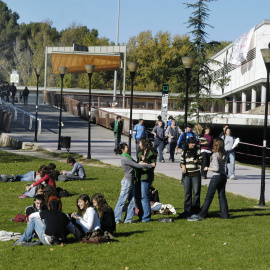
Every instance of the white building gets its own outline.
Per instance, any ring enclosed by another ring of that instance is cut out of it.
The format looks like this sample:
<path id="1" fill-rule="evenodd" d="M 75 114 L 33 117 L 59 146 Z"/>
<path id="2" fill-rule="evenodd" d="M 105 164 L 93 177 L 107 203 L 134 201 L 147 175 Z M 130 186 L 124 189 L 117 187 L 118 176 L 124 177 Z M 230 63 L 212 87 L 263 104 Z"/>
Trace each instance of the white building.
<path id="1" fill-rule="evenodd" d="M 240 66 L 236 67 L 231 64 L 230 61 L 232 54 L 234 43 L 232 43 L 211 58 L 211 59 L 219 61 L 223 65 L 211 64 L 211 69 L 214 70 L 213 79 L 228 78 L 230 79 L 226 86 L 221 88 L 214 84 L 211 86 L 211 90 L 213 97 L 225 99 L 229 101 L 234 101 L 230 112 L 235 113 L 247 113 L 247 112 L 255 114 L 260 111 L 264 110 L 264 105 L 266 98 L 266 88 L 267 74 L 265 65 L 261 53 L 260 49 L 264 48 L 268 48 L 268 44 L 270 43 L 270 20 L 264 20 L 254 27 L 254 31 L 251 35 L 250 43 L 248 47 L 248 52 L 245 61 L 242 62 Z M 229 111 L 228 106 L 225 110 Z"/>

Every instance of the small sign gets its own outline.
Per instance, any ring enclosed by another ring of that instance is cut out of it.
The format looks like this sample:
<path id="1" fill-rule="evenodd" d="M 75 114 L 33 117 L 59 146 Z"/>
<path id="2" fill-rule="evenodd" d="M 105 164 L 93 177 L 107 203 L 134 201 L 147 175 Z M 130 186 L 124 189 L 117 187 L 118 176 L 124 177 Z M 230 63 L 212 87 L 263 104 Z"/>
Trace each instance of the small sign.
<path id="1" fill-rule="evenodd" d="M 13 83 L 18 84 L 19 82 L 19 75 L 17 71 L 18 70 L 12 70 L 12 74 L 10 76 L 10 82 Z"/>

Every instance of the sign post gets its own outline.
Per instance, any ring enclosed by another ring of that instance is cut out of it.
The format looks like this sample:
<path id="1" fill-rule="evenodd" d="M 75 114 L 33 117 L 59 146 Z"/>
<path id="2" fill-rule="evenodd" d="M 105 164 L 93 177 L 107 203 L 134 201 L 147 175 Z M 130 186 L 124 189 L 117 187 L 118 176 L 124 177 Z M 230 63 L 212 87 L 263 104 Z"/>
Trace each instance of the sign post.
<path id="1" fill-rule="evenodd" d="M 167 124 L 167 119 L 168 103 L 169 87 L 169 85 L 167 84 L 163 84 L 162 91 L 162 96 L 161 113 L 162 120 L 165 124 L 166 127 Z"/>

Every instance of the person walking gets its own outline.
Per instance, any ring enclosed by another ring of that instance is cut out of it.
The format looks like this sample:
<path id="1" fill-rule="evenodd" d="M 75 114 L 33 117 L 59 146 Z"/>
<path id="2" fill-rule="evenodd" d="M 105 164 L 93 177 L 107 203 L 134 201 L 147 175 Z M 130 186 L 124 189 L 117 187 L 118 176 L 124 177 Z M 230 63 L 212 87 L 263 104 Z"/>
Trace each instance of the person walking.
<path id="1" fill-rule="evenodd" d="M 158 122 L 158 126 L 155 126 L 153 130 L 154 138 L 154 147 L 157 151 L 158 148 L 159 158 L 159 162 L 165 163 L 163 156 L 164 142 L 165 136 L 165 132 L 163 127 L 163 123 L 164 122 L 160 121 Z"/>
<path id="2" fill-rule="evenodd" d="M 139 144 L 139 140 L 143 138 L 147 138 L 147 135 L 145 126 L 142 124 L 144 124 L 144 120 L 143 119 L 139 119 L 138 125 L 137 123 L 135 126 L 133 132 L 133 139 L 135 143 L 136 147 L 136 156 L 138 159 L 138 152 Z"/>
<path id="3" fill-rule="evenodd" d="M 13 82 L 12 85 L 10 87 L 11 97 L 11 101 L 12 105 L 14 105 L 15 99 L 15 97 L 17 90 L 16 86 L 15 86 Z"/>
<path id="4" fill-rule="evenodd" d="M 226 153 L 224 147 L 224 142 L 221 138 L 217 138 L 214 142 L 212 160 L 213 168 L 207 167 L 203 169 L 207 171 L 209 170 L 213 171 L 213 175 L 210 181 L 205 200 L 203 205 L 198 215 L 193 215 L 187 219 L 193 221 L 198 221 L 206 217 L 211 204 L 217 189 L 218 194 L 220 209 L 220 218 L 224 219 L 228 219 L 228 207 L 226 195 L 225 191 L 227 180 L 226 172 L 225 171 Z"/>
<path id="5" fill-rule="evenodd" d="M 168 138 L 169 148 L 170 155 L 169 160 L 170 162 L 174 162 L 175 158 L 174 157 L 177 141 L 179 137 L 182 132 L 181 130 L 177 125 L 176 127 L 176 123 L 175 119 L 171 119 L 171 125 L 166 129 L 165 136 L 169 137 Z"/>
<path id="6" fill-rule="evenodd" d="M 110 123 L 110 125 L 114 132 L 115 146 L 114 150 L 115 152 L 118 146 L 121 141 L 121 137 L 123 128 L 123 122 L 121 121 L 121 117 L 119 114 L 116 118 L 116 120 Z"/>
<path id="7" fill-rule="evenodd" d="M 29 91 L 27 87 L 28 86 L 26 86 L 22 93 L 22 94 L 24 101 L 24 106 L 28 106 L 28 99 Z"/>

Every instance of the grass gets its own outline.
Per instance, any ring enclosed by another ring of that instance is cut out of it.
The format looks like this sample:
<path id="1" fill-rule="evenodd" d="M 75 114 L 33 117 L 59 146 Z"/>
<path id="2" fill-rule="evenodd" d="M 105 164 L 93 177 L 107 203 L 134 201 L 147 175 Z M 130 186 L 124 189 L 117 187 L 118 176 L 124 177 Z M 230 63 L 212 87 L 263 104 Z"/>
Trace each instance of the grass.
<path id="1" fill-rule="evenodd" d="M 228 193 L 227 196 L 231 218 L 227 220 L 219 220 L 219 206 L 217 196 L 215 197 L 210 209 L 210 218 L 200 222 L 189 222 L 185 220 L 176 220 L 172 223 L 161 223 L 156 220 L 163 216 L 154 216 L 152 221 L 148 223 L 122 224 L 117 225 L 116 242 L 98 245 L 75 243 L 70 243 L 63 246 L 41 246 L 35 247 L 11 246 L 11 241 L 5 242 L 0 242 L 0 269 L 121 269 L 125 270 L 144 269 L 269 269 L 269 242 L 270 238 L 269 221 L 270 209 L 256 209 L 252 206 L 259 204 L 257 200 L 248 199 Z M 114 208 L 120 192 L 120 184 L 123 174 L 121 168 L 108 165 L 104 167 L 91 165 L 85 167 L 89 180 L 56 184 L 72 193 L 72 197 L 62 199 L 64 212 L 70 213 L 76 210 L 76 200 L 78 195 L 85 193 L 91 195 L 99 191 L 104 194 L 109 204 Z M 16 199 L 23 192 L 27 183 L 19 182 L 13 183 L 0 183 L 0 201 L 1 209 L 0 230 L 24 232 L 26 225 L 9 221 L 19 213 L 23 213 L 26 206 L 32 204 L 33 199 Z M 43 164 L 49 164 L 49 160 L 0 152 L 1 174 L 21 174 L 36 169 Z M 154 185 L 159 191 L 161 203 L 171 203 L 179 213 L 183 211 L 184 192 L 183 188 L 176 179 L 157 174 Z M 58 169 L 70 169 L 66 163 L 55 161 Z M 208 188 L 202 186 L 202 203 Z"/>

